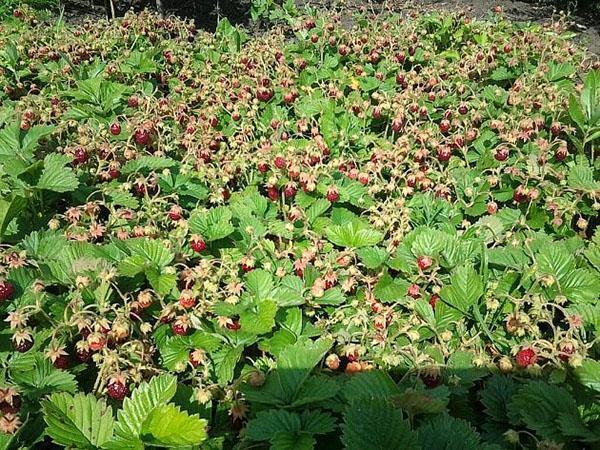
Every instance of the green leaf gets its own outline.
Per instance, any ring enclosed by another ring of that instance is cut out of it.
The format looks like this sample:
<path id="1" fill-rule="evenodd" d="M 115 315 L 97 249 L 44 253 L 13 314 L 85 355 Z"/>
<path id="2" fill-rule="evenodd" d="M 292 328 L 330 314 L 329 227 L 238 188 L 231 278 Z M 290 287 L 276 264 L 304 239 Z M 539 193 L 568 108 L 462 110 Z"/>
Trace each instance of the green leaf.
<path id="1" fill-rule="evenodd" d="M 164 296 L 170 293 L 172 289 L 176 287 L 177 281 L 177 274 L 173 273 L 161 273 L 157 270 L 153 268 L 148 268 L 150 269 L 146 269 L 145 274 L 151 286 L 159 296 Z"/>
<path id="2" fill-rule="evenodd" d="M 385 303 L 398 302 L 402 300 L 406 297 L 409 284 L 407 281 L 399 279 L 393 279 L 388 273 L 384 273 L 377 283 L 374 288 L 373 293 L 378 300 Z"/>
<path id="3" fill-rule="evenodd" d="M 158 406 L 151 412 L 142 425 L 142 441 L 153 446 L 179 447 L 199 444 L 207 438 L 206 425 L 206 421 L 201 419 L 196 415 L 191 416 L 185 411 L 181 411 L 179 406 L 170 404 Z"/>
<path id="4" fill-rule="evenodd" d="M 264 300 L 252 305 L 252 310 L 247 310 L 240 313 L 240 321 L 241 329 L 245 332 L 257 335 L 264 334 L 270 332 L 275 325 L 275 318 L 278 308 L 276 302 L 269 300 Z"/>
<path id="5" fill-rule="evenodd" d="M 220 206 L 204 212 L 199 211 L 192 214 L 188 222 L 190 229 L 192 233 L 200 234 L 206 242 L 209 242 L 224 238 L 234 232 L 234 228 L 231 222 L 232 214 L 229 208 L 224 206 Z"/>
<path id="6" fill-rule="evenodd" d="M 234 378 L 235 368 L 243 353 L 243 346 L 232 347 L 234 348 L 229 347 L 213 355 L 214 361 L 217 367 L 216 372 L 218 380 L 221 385 L 224 385 L 230 382 Z"/>
<path id="7" fill-rule="evenodd" d="M 277 432 L 271 440 L 271 450 L 313 450 L 316 442 L 314 438 L 309 433 L 299 433 Z"/>
<path id="8" fill-rule="evenodd" d="M 142 155 L 135 159 L 127 162 L 121 169 L 121 173 L 125 175 L 144 171 L 147 172 L 156 171 L 172 167 L 179 164 L 178 162 L 170 158 L 146 155 Z"/>
<path id="9" fill-rule="evenodd" d="M 445 286 L 441 289 L 440 294 L 441 298 L 450 305 L 463 312 L 467 312 L 471 306 L 475 305 L 479 299 L 483 294 L 483 284 L 481 278 L 473 268 L 469 265 L 464 265 L 457 268 L 452 274 L 450 286 Z"/>
<path id="10" fill-rule="evenodd" d="M 177 380 L 175 376 L 167 374 L 163 374 L 153 378 L 148 382 L 144 382 L 135 389 L 130 397 L 125 399 L 123 403 L 123 408 L 119 410 L 117 415 L 118 419 L 115 425 L 115 431 L 113 440 L 105 444 L 106 448 L 113 449 L 127 449 L 144 450 L 144 446 L 141 438 L 143 424 L 157 407 L 167 404 L 173 397 L 177 389 Z"/>
<path id="11" fill-rule="evenodd" d="M 324 199 L 317 199 L 308 209 L 306 212 L 306 216 L 309 223 L 312 224 L 316 218 L 320 216 L 328 210 L 332 203 Z"/>
<path id="12" fill-rule="evenodd" d="M 101 399 L 97 399 L 91 394 L 86 395 L 79 393 L 74 396 L 66 393 L 54 393 L 41 403 L 44 414 L 44 419 L 47 424 L 46 433 L 52 438 L 55 443 L 66 446 L 71 446 L 81 449 L 94 449 L 99 448 L 112 438 L 114 422 L 111 408 Z"/>
<path id="13" fill-rule="evenodd" d="M 27 200 L 24 198 L 19 196 L 15 196 L 9 200 L 0 199 L 0 243 L 4 235 L 8 226 L 13 219 L 19 215 L 19 214 L 27 204 Z"/>
<path id="14" fill-rule="evenodd" d="M 37 185 L 38 189 L 50 190 L 56 192 L 62 193 L 75 190 L 80 183 L 70 167 L 64 167 L 70 162 L 70 158 L 67 156 L 62 154 L 50 153 L 44 159 L 44 169 Z"/>
<path id="15" fill-rule="evenodd" d="M 352 221 L 343 225 L 333 225 L 327 228 L 326 231 L 327 238 L 333 243 L 342 247 L 356 248 L 373 246 L 380 242 L 383 238 L 383 234 L 380 232 L 373 229 L 366 228 L 356 221 Z"/>
<path id="16" fill-rule="evenodd" d="M 366 400 L 356 400 L 350 403 L 344 413 L 344 422 L 342 426 L 342 442 L 347 450 L 387 450 L 392 449 L 415 450 L 419 449 L 416 434 L 410 430 L 408 423 L 403 419 L 401 411 L 395 408 L 389 400 L 378 398 Z"/>
<path id="17" fill-rule="evenodd" d="M 485 450 L 481 443 L 481 437 L 467 421 L 446 415 L 438 415 L 418 428 L 418 442 L 423 450 L 451 450 L 456 449 Z"/>
<path id="18" fill-rule="evenodd" d="M 365 372 L 360 372 L 352 376 L 344 386 L 343 393 L 346 398 L 349 402 L 355 399 L 362 399 L 379 398 L 386 399 L 400 394 L 400 390 L 388 373 L 378 370 L 372 370 Z"/>
<path id="19" fill-rule="evenodd" d="M 14 382 L 18 384 L 25 390 L 28 397 L 39 398 L 48 393 L 61 391 L 70 392 L 76 391 L 77 385 L 74 375 L 69 372 L 59 370 L 54 367 L 49 360 L 39 353 L 35 353 L 26 356 L 27 367 L 11 366 L 11 377 Z"/>
<path id="20" fill-rule="evenodd" d="M 578 164 L 570 168 L 567 177 L 567 183 L 570 188 L 592 193 L 596 191 L 600 190 L 600 182 L 596 181 L 593 169 L 588 166 Z"/>
<path id="21" fill-rule="evenodd" d="M 581 366 L 575 369 L 575 375 L 579 382 L 583 385 L 600 393 L 600 361 L 598 361 L 589 359 L 584 361 Z"/>
<path id="22" fill-rule="evenodd" d="M 523 386 L 513 397 L 509 405 L 510 414 L 514 417 L 520 417 L 527 427 L 533 430 L 540 436 L 546 439 L 561 443 L 571 442 L 571 438 L 566 436 L 573 436 L 570 429 L 564 429 L 559 423 L 579 423 L 576 432 L 583 426 L 575 400 L 566 389 L 540 381 L 531 381 Z M 579 436 L 584 438 L 588 436 Z"/>
<path id="23" fill-rule="evenodd" d="M 357 254 L 364 265 L 369 269 L 375 269 L 379 267 L 385 263 L 389 257 L 389 253 L 384 249 L 380 247 L 365 247 L 357 250 Z"/>
<path id="24" fill-rule="evenodd" d="M 257 299 L 264 299 L 269 297 L 274 287 L 273 277 L 266 271 L 262 269 L 257 269 L 252 271 L 247 275 L 245 284 L 247 291 L 253 295 Z"/>

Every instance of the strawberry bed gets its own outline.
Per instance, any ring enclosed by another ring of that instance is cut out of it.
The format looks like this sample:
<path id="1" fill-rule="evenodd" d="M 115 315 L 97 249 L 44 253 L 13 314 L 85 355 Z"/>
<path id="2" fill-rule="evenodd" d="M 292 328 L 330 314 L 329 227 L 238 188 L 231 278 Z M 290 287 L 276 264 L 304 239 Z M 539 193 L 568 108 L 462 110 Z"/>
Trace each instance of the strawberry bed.
<path id="1" fill-rule="evenodd" d="M 600 366 L 597 341 L 600 328 L 600 257 L 598 155 L 600 101 L 595 97 L 600 75 L 558 22 L 544 26 L 509 23 L 498 13 L 481 22 L 450 15 L 356 17 L 353 28 L 343 27 L 335 14 L 300 17 L 253 37 L 222 20 L 214 34 L 197 31 L 191 23 L 144 13 L 109 22 L 88 22 L 76 27 L 37 19 L 24 8 L 0 26 L 0 317 L 0 447 L 9 448 L 141 449 L 145 448 L 406 449 L 600 448 Z"/>

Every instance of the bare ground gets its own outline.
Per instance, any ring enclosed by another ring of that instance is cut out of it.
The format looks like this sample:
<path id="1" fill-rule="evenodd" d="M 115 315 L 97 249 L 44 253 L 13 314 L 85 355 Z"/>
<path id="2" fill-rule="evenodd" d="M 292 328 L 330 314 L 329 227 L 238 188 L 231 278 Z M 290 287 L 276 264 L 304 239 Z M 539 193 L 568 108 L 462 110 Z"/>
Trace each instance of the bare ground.
<path id="1" fill-rule="evenodd" d="M 542 23 L 559 17 L 562 12 L 540 0 L 369 0 L 296 0 L 299 6 L 306 4 L 326 10 L 335 9 L 345 11 L 348 18 L 361 5 L 377 13 L 388 10 L 397 12 L 432 11 L 463 12 L 466 16 L 474 18 L 486 18 L 495 6 L 501 6 L 507 18 L 514 21 L 535 22 Z M 195 19 L 197 26 L 210 30 L 214 28 L 219 17 L 228 17 L 231 22 L 245 25 L 249 24 L 250 0 L 163 0 L 167 5 L 167 12 L 174 14 Z M 577 40 L 587 46 L 591 53 L 600 56 L 600 8 L 594 6 L 599 0 L 579 0 L 580 8 L 568 14 L 569 28 L 577 33 Z M 86 18 L 98 19 L 107 16 L 103 0 L 65 0 L 65 18 L 70 22 L 78 22 Z M 117 8 L 117 12 L 121 14 L 132 5 L 137 9 L 154 5 L 153 0 L 114 0 Z"/>

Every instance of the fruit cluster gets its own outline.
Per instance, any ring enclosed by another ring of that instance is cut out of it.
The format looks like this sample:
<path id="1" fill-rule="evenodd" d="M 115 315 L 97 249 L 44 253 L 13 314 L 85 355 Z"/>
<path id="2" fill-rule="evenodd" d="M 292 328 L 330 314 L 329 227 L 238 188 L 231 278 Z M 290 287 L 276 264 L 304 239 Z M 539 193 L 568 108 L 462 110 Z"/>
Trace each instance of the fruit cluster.
<path id="1" fill-rule="evenodd" d="M 331 343 L 322 354 L 324 377 L 366 374 L 377 368 L 406 376 L 416 385 L 440 391 L 447 382 L 462 397 L 478 378 L 460 375 L 455 368 L 539 376 L 581 370 L 595 363 L 597 331 L 600 327 L 600 241 L 595 229 L 600 207 L 593 134 L 584 134 L 583 145 L 575 145 L 582 131 L 572 112 L 583 87 L 577 75 L 592 69 L 584 53 L 563 34 L 562 24 L 524 26 L 507 23 L 499 14 L 486 23 L 457 16 L 359 18 L 352 29 L 344 28 L 336 15 L 303 18 L 287 29 L 275 28 L 253 39 L 224 21 L 213 36 L 175 18 L 161 19 L 147 12 L 112 22 L 84 23 L 79 27 L 37 25 L 27 9 L 0 27 L 0 156 L 0 235 L 2 243 L 0 310 L 17 353 L 6 352 L 7 387 L 0 391 L 2 432 L 14 433 L 20 426 L 21 391 L 34 405 L 46 392 L 18 371 L 46 371 L 57 391 L 69 386 L 121 402 L 139 385 L 163 372 L 177 373 L 183 394 L 209 409 L 212 403 L 228 412 L 234 431 L 246 424 L 256 393 L 280 367 L 294 367 L 288 349 L 321 337 Z"/>

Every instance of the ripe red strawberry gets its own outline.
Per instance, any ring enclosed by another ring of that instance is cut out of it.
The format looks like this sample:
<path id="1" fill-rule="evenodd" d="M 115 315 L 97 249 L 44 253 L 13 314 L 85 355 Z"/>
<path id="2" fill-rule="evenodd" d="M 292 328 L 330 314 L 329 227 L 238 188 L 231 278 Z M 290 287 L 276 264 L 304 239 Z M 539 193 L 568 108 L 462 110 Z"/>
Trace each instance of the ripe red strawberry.
<path id="1" fill-rule="evenodd" d="M 90 360 L 91 354 L 90 350 L 86 349 L 77 349 L 76 354 L 77 358 L 82 362 L 87 362 Z"/>
<path id="2" fill-rule="evenodd" d="M 451 158 L 452 154 L 452 150 L 448 147 L 439 147 L 436 151 L 438 160 L 441 161 L 447 161 Z"/>
<path id="3" fill-rule="evenodd" d="M 33 339 L 29 338 L 31 339 L 26 339 L 19 342 L 13 342 L 14 347 L 17 352 L 24 353 L 26 352 L 33 347 L 34 341 L 33 343 Z"/>
<path id="4" fill-rule="evenodd" d="M 568 150 L 566 146 L 562 146 L 556 149 L 554 154 L 555 158 L 559 161 L 563 161 L 568 155 Z"/>
<path id="5" fill-rule="evenodd" d="M 172 221 L 177 221 L 181 220 L 182 216 L 182 208 L 176 205 L 173 205 L 170 209 L 168 216 Z"/>
<path id="6" fill-rule="evenodd" d="M 555 136 L 557 136 L 561 134 L 562 128 L 561 124 L 558 122 L 553 122 L 551 125 L 550 130 L 552 135 Z"/>
<path id="7" fill-rule="evenodd" d="M 134 139 L 137 144 L 145 146 L 149 144 L 150 140 L 150 134 L 148 130 L 144 128 L 140 128 L 135 131 L 134 135 Z"/>
<path id="8" fill-rule="evenodd" d="M 420 290 L 419 286 L 415 284 L 411 284 L 408 289 L 407 293 L 410 297 L 414 298 L 418 298 L 420 295 Z"/>
<path id="9" fill-rule="evenodd" d="M 234 320 L 232 323 L 228 323 L 226 326 L 229 330 L 236 331 L 238 331 L 241 327 L 241 325 L 238 320 Z"/>
<path id="10" fill-rule="evenodd" d="M 276 186 L 272 185 L 269 185 L 267 189 L 267 194 L 270 200 L 275 201 L 277 201 L 279 197 L 279 192 Z"/>
<path id="11" fill-rule="evenodd" d="M 296 194 L 296 189 L 294 185 L 290 183 L 287 183 L 284 189 L 284 193 L 285 197 L 290 199 L 294 197 Z"/>
<path id="12" fill-rule="evenodd" d="M 118 123 L 120 122 L 113 122 L 110 126 L 110 133 L 115 136 L 119 135 L 121 132 L 121 125 Z"/>
<path id="13" fill-rule="evenodd" d="M 421 374 L 421 379 L 427 388 L 432 389 L 440 385 L 441 381 L 441 377 L 431 374 Z"/>
<path id="14" fill-rule="evenodd" d="M 436 305 L 439 300 L 439 296 L 435 294 L 434 294 L 430 297 L 429 302 L 430 305 L 434 310 Z"/>
<path id="15" fill-rule="evenodd" d="M 116 179 L 120 176 L 120 172 L 118 168 L 114 167 L 110 167 L 108 171 L 108 173 L 111 179 Z"/>
<path id="16" fill-rule="evenodd" d="M 13 284 L 7 281 L 0 281 L 0 301 L 10 300 L 13 296 L 14 294 L 14 288 Z"/>
<path id="17" fill-rule="evenodd" d="M 518 186 L 515 190 L 513 194 L 513 200 L 519 203 L 522 203 L 526 201 L 528 197 L 527 194 L 526 189 L 522 186 Z"/>
<path id="18" fill-rule="evenodd" d="M 468 110 L 468 106 L 464 103 L 462 103 L 459 105 L 458 112 L 462 115 L 463 115 L 467 114 Z"/>
<path id="19" fill-rule="evenodd" d="M 560 352 L 559 357 L 563 362 L 567 362 L 570 358 L 575 352 L 575 348 L 573 344 L 569 342 L 565 342 L 567 343 L 563 343 L 560 347 Z"/>
<path id="20" fill-rule="evenodd" d="M 533 348 L 527 347 L 519 350 L 516 356 L 516 362 L 518 366 L 522 368 L 526 368 L 536 363 L 537 357 L 536 351 Z"/>
<path id="21" fill-rule="evenodd" d="M 327 200 L 332 203 L 338 202 L 339 198 L 339 191 L 337 187 L 338 186 L 332 185 L 327 189 L 326 196 Z"/>
<path id="22" fill-rule="evenodd" d="M 195 252 L 199 253 L 205 250 L 206 248 L 206 244 L 204 240 L 198 236 L 192 236 L 191 240 L 190 241 L 190 246 Z"/>
<path id="23" fill-rule="evenodd" d="M 64 370 L 69 368 L 70 364 L 70 359 L 68 355 L 60 355 L 53 361 L 53 366 L 58 369 Z"/>
<path id="24" fill-rule="evenodd" d="M 419 269 L 423 271 L 428 269 L 433 263 L 432 259 L 428 256 L 419 256 L 417 259 L 417 264 L 419 268 Z"/>
<path id="25" fill-rule="evenodd" d="M 74 154 L 74 163 L 77 164 L 84 164 L 88 159 L 88 155 L 85 149 L 81 147 L 77 148 Z"/>
<path id="26" fill-rule="evenodd" d="M 439 127 L 440 131 L 444 134 L 448 133 L 450 129 L 451 125 L 450 121 L 446 119 L 444 119 L 440 122 Z"/>
<path id="27" fill-rule="evenodd" d="M 185 336 L 187 333 L 187 327 L 177 321 L 176 321 L 171 324 L 172 331 L 177 335 Z"/>
<path id="28" fill-rule="evenodd" d="M 18 395 L 12 395 L 11 403 L 4 401 L 0 402 L 0 412 L 5 415 L 8 414 L 17 414 L 21 408 L 22 404 L 22 398 Z"/>
<path id="29" fill-rule="evenodd" d="M 128 99 L 128 106 L 134 108 L 135 108 L 139 105 L 139 101 L 137 97 L 133 96 Z"/>
<path id="30" fill-rule="evenodd" d="M 507 160 L 509 156 L 509 152 L 508 148 L 504 147 L 502 147 L 495 152 L 494 157 L 496 160 L 502 162 Z"/>
<path id="31" fill-rule="evenodd" d="M 269 166 L 267 163 L 263 162 L 257 164 L 257 169 L 258 167 L 259 172 L 264 173 L 265 173 L 269 170 Z"/>
<path id="32" fill-rule="evenodd" d="M 277 155 L 274 160 L 274 165 L 279 169 L 283 169 L 286 165 L 286 161 L 284 157 L 280 155 Z"/>
<path id="33" fill-rule="evenodd" d="M 113 399 L 121 401 L 129 394 L 129 389 L 123 381 L 119 380 L 114 380 L 108 384 L 107 389 L 107 394 Z"/>
<path id="34" fill-rule="evenodd" d="M 192 308 L 196 305 L 196 300 L 193 296 L 189 295 L 182 295 L 179 299 L 179 303 L 182 307 L 186 309 Z"/>

